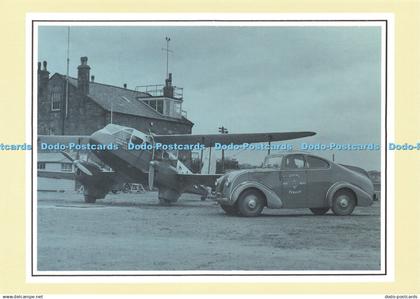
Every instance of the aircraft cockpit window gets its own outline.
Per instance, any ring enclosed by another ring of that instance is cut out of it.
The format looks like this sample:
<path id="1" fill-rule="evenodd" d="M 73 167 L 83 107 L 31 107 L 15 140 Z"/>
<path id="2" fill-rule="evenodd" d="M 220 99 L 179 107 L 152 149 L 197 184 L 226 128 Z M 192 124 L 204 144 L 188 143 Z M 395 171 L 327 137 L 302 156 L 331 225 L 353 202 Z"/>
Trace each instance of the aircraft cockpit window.
<path id="1" fill-rule="evenodd" d="M 134 135 L 131 137 L 131 143 L 139 145 L 143 143 L 143 139 L 140 138 Z"/>
<path id="2" fill-rule="evenodd" d="M 122 145 L 125 146 L 130 142 L 131 137 L 133 130 L 131 129 L 124 129 L 112 135 L 116 136 L 115 137 L 117 143 Z"/>

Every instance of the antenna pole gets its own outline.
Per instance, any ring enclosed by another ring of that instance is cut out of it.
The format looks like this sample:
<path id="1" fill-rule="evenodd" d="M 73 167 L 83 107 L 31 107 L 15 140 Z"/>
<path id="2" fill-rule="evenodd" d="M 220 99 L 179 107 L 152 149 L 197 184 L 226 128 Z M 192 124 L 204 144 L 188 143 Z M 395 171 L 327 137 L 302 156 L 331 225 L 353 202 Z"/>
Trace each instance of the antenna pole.
<path id="1" fill-rule="evenodd" d="M 110 119 L 110 123 L 113 124 L 113 102 L 111 99 L 111 112 Z"/>
<path id="2" fill-rule="evenodd" d="M 68 109 L 69 91 L 69 66 L 70 58 L 69 60 L 70 42 L 70 26 L 68 26 L 67 31 L 67 60 L 66 79 L 66 86 L 65 105 L 65 118 L 68 118 Z"/>
<path id="3" fill-rule="evenodd" d="M 172 52 L 169 48 L 169 43 L 171 39 L 168 37 L 164 38 L 166 39 L 166 44 L 167 42 L 166 48 L 162 48 L 162 50 L 166 52 L 166 78 L 170 77 L 169 76 L 169 55 L 170 51 L 172 54 Z"/>
<path id="4" fill-rule="evenodd" d="M 166 50 L 167 56 L 166 72 L 167 79 L 168 78 L 169 70 L 169 44 L 170 38 L 166 37 L 167 45 L 167 52 Z"/>

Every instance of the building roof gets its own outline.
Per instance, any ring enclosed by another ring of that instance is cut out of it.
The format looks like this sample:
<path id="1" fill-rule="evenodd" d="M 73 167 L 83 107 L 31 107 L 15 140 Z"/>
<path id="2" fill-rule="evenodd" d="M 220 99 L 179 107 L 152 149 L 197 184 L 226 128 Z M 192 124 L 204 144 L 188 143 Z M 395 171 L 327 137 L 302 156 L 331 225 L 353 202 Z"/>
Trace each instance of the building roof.
<path id="1" fill-rule="evenodd" d="M 181 122 L 186 124 L 193 125 L 191 121 L 184 117 L 180 119 L 166 116 L 161 114 L 139 99 L 137 98 L 145 98 L 152 97 L 146 93 L 115 86 L 94 82 L 89 82 L 89 93 L 87 96 L 107 111 L 111 111 L 111 102 L 113 112 L 137 116 L 154 119 L 158 119 L 177 122 Z M 69 83 L 77 89 L 78 83 L 77 78 L 69 77 Z M 57 73 L 56 74 L 65 79 L 65 76 Z"/>

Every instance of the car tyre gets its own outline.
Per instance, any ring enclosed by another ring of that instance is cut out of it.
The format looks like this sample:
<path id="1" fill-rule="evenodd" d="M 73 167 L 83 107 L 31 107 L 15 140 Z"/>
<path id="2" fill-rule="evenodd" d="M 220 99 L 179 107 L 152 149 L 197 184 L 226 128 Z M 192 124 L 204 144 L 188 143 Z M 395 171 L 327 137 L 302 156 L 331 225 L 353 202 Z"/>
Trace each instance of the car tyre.
<path id="1" fill-rule="evenodd" d="M 332 211 L 333 211 L 335 215 L 342 216 L 350 215 L 353 211 L 356 205 L 356 201 L 354 196 L 350 191 L 344 190 L 340 190 L 335 193 L 332 205 Z"/>
<path id="2" fill-rule="evenodd" d="M 327 213 L 329 209 L 330 208 L 310 208 L 311 212 L 316 215 L 323 215 Z"/>
<path id="3" fill-rule="evenodd" d="M 259 191 L 250 189 L 252 190 L 249 190 L 245 191 L 239 196 L 238 200 L 238 204 L 239 214 L 246 217 L 252 217 L 259 216 L 261 213 L 264 207 L 264 200 L 262 195 Z"/>
<path id="4" fill-rule="evenodd" d="M 221 208 L 223 209 L 226 214 L 231 215 L 237 215 L 238 213 L 238 209 L 236 205 L 236 204 L 232 206 L 226 205 L 224 205 L 220 204 Z"/>
<path id="5" fill-rule="evenodd" d="M 96 198 L 93 196 L 89 195 L 85 195 L 84 197 L 85 203 L 94 203 L 96 202 Z"/>

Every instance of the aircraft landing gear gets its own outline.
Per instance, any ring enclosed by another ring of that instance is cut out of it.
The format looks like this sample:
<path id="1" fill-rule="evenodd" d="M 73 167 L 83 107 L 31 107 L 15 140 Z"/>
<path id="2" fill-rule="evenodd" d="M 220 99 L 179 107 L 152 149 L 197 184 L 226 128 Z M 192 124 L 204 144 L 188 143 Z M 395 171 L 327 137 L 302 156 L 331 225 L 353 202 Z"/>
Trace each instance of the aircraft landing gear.
<path id="1" fill-rule="evenodd" d="M 180 194 L 178 191 L 170 189 L 162 188 L 160 188 L 158 193 L 159 203 L 161 205 L 169 205 L 172 203 L 177 201 L 180 196 Z"/>
<path id="2" fill-rule="evenodd" d="M 106 197 L 105 196 L 108 192 L 108 190 L 101 189 L 95 188 L 91 186 L 84 186 L 84 197 L 85 203 L 87 203 L 91 204 L 95 203 L 97 199 L 101 199 Z"/>
<path id="3" fill-rule="evenodd" d="M 85 204 L 86 203 L 94 203 L 96 202 L 96 198 L 91 195 L 84 195 Z"/>

